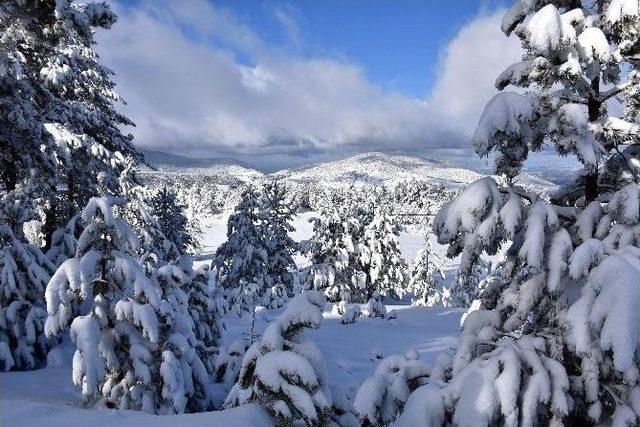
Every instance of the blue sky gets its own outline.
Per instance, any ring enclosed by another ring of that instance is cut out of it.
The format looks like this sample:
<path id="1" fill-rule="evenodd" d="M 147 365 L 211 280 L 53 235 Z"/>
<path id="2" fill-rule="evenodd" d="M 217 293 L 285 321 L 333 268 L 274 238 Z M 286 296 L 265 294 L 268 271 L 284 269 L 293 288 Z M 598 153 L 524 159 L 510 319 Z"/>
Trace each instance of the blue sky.
<path id="1" fill-rule="evenodd" d="M 405 95 L 424 98 L 429 94 L 435 80 L 440 52 L 462 27 L 479 15 L 488 14 L 505 5 L 506 1 L 490 0 L 371 0 L 303 0 L 287 2 L 278 1 L 234 0 L 224 0 L 215 3 L 231 10 L 271 43 L 287 47 L 303 55 L 330 55 L 348 58 L 362 65 L 371 81 L 386 90 L 397 91 Z M 278 12 L 284 12 L 295 21 L 297 36 L 301 41 L 301 46 L 292 41 L 291 29 L 284 24 Z"/>
<path id="2" fill-rule="evenodd" d="M 118 89 L 128 103 L 124 110 L 138 125 L 132 132 L 139 147 L 198 157 L 234 157 L 268 170 L 320 161 L 367 151 L 381 151 L 444 158 L 463 158 L 471 155 L 469 140 L 484 105 L 495 92 L 492 84 L 499 71 L 519 59 L 519 46 L 500 32 L 499 25 L 506 3 L 501 0 L 299 0 L 295 1 L 217 0 L 111 0 L 121 19 L 111 31 L 100 33 L 98 49 L 105 63 L 117 72 Z"/>

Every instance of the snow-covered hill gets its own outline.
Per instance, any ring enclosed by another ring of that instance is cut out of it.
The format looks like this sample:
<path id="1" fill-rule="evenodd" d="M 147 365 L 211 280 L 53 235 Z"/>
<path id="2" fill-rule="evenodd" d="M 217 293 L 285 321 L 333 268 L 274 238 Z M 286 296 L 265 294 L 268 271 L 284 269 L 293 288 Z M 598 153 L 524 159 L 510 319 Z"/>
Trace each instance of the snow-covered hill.
<path id="1" fill-rule="evenodd" d="M 392 184 L 403 181 L 410 180 L 423 181 L 453 187 L 465 186 L 486 175 L 467 169 L 451 166 L 439 161 L 417 157 L 394 155 L 376 152 L 361 154 L 341 160 L 317 164 L 300 168 L 284 170 L 271 174 L 274 177 L 294 183 L 327 183 L 331 185 L 341 184 L 346 185 L 365 185 Z M 518 184 L 535 191 L 545 192 L 555 187 L 553 183 L 537 176 L 524 173 L 519 179 Z"/>
<path id="2" fill-rule="evenodd" d="M 213 183 L 222 185 L 250 183 L 267 178 L 273 178 L 296 184 L 340 185 L 344 186 L 351 185 L 361 186 L 372 185 L 392 185 L 402 181 L 413 180 L 451 187 L 459 187 L 464 186 L 484 176 L 482 173 L 467 169 L 448 165 L 436 160 L 409 156 L 393 155 L 377 152 L 359 154 L 345 159 L 316 164 L 292 169 L 286 169 L 269 174 L 265 174 L 244 163 L 230 159 L 198 159 L 151 151 L 144 151 L 147 162 L 158 171 L 163 174 L 197 175 L 204 176 Z M 517 183 L 534 191 L 546 192 L 555 187 L 553 183 L 535 175 L 523 174 Z M 147 169 L 145 173 L 155 173 Z"/>
<path id="3" fill-rule="evenodd" d="M 453 185 L 459 185 L 471 182 L 483 176 L 471 170 L 449 167 L 439 162 L 415 157 L 391 155 L 377 152 L 361 154 L 341 160 L 276 172 L 273 176 L 288 181 L 300 183 L 317 183 L 326 182 L 350 184 L 381 184 L 413 179 L 447 183 Z"/>
<path id="4" fill-rule="evenodd" d="M 223 185 L 236 185 L 248 183 L 258 180 L 263 179 L 264 175 L 263 173 L 242 162 L 233 159 L 223 158 L 193 158 L 155 151 L 146 150 L 142 150 L 146 161 L 152 169 L 145 167 L 141 169 L 142 174 L 157 175 L 194 175 L 205 177 L 216 184 Z"/>

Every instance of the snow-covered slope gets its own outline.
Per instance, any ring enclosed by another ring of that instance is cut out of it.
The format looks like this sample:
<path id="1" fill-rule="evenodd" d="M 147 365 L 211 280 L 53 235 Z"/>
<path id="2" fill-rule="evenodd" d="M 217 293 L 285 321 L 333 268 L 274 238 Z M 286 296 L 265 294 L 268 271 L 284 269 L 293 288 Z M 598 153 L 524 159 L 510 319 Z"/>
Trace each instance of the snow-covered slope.
<path id="1" fill-rule="evenodd" d="M 251 175 L 262 176 L 263 174 L 249 165 L 238 160 L 227 158 L 194 158 L 181 156 L 162 152 L 146 150 L 141 150 L 147 163 L 152 167 L 158 170 L 166 172 L 191 173 L 205 174 L 212 173 L 218 173 L 224 171 L 236 175 Z"/>
<path id="2" fill-rule="evenodd" d="M 325 183 L 329 184 L 362 185 L 391 184 L 407 180 L 423 181 L 453 187 L 465 186 L 485 175 L 468 169 L 450 166 L 436 160 L 407 156 L 393 155 L 375 152 L 361 154 L 341 160 L 276 172 L 271 176 L 295 183 Z M 556 185 L 542 178 L 524 173 L 519 179 L 517 183 L 534 191 L 548 191 Z"/>
<path id="3" fill-rule="evenodd" d="M 141 168 L 142 174 L 159 175 L 194 175 L 206 177 L 217 184 L 226 185 L 234 185 L 252 182 L 265 178 L 263 173 L 242 162 L 233 159 L 223 158 L 194 158 L 175 155 L 156 151 L 142 150 L 146 161 L 155 170 L 145 167 Z"/>
<path id="4" fill-rule="evenodd" d="M 144 151 L 146 161 L 158 171 L 143 170 L 144 173 L 191 175 L 203 176 L 217 184 L 240 184 L 253 182 L 268 178 L 280 179 L 295 184 L 316 184 L 332 186 L 337 185 L 387 185 L 409 180 L 425 181 L 435 185 L 443 185 L 449 187 L 463 187 L 485 175 L 478 172 L 463 168 L 451 166 L 436 160 L 409 156 L 393 155 L 377 152 L 359 154 L 345 159 L 316 164 L 293 169 L 287 169 L 269 174 L 265 174 L 241 162 L 230 159 L 198 159 L 151 151 Z M 553 183 L 537 176 L 523 173 L 517 183 L 534 191 L 544 192 L 556 187 Z"/>
<path id="5" fill-rule="evenodd" d="M 437 181 L 454 185 L 459 185 L 471 182 L 481 177 L 479 173 L 465 169 L 449 167 L 439 162 L 415 157 L 391 155 L 377 152 L 361 154 L 345 159 L 295 169 L 276 172 L 274 176 L 291 182 L 306 183 L 331 182 L 351 184 L 379 184 L 412 179 L 421 180 Z"/>

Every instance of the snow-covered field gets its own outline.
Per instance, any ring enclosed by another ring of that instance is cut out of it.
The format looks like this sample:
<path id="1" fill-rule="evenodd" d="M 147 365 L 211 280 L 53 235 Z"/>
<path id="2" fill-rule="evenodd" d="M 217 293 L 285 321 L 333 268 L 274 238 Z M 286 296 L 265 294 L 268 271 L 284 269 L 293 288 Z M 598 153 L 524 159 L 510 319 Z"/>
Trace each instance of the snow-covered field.
<path id="1" fill-rule="evenodd" d="M 137 412 L 108 409 L 84 409 L 81 405 L 79 392 L 71 383 L 71 350 L 63 345 L 49 367 L 35 371 L 0 373 L 0 427 L 25 426 L 63 426 L 67 427 L 93 425 L 108 426 L 201 426 L 258 426 L 271 424 L 268 415 L 258 406 L 248 405 L 228 411 L 174 416 L 153 416 Z M 456 342 L 461 314 L 461 310 L 403 306 L 388 306 L 398 311 L 397 319 L 388 321 L 379 319 L 362 318 L 352 325 L 341 325 L 338 316 L 332 315 L 329 304 L 325 310 L 323 325 L 310 333 L 310 338 L 318 345 L 326 360 L 329 381 L 340 384 L 347 394 L 353 396 L 359 385 L 372 373 L 378 362 L 373 355 L 386 356 L 414 349 L 422 359 L 431 364 L 440 352 L 449 350 Z M 211 252 L 226 239 L 226 215 L 214 219 L 205 225 L 203 237 L 204 252 Z M 230 342 L 243 336 L 249 329 L 249 319 L 239 319 L 231 315 L 227 320 L 228 329 L 225 341 Z M 407 261 L 414 256 L 422 244 L 423 236 L 403 233 L 400 240 L 402 250 Z M 313 229 L 308 220 L 315 214 L 306 212 L 295 219 L 293 236 L 297 241 L 309 238 Z M 256 321 L 257 331 L 262 332 L 270 320 L 274 319 L 283 309 L 263 312 Z M 447 269 L 453 271 L 454 262 Z"/>

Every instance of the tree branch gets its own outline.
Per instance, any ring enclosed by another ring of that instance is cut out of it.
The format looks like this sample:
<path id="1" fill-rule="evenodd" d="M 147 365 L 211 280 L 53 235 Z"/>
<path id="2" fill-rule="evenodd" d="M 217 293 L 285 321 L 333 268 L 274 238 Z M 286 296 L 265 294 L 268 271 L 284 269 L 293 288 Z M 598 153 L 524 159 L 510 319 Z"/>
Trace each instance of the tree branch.
<path id="1" fill-rule="evenodd" d="M 625 82 L 624 84 L 618 85 L 607 91 L 599 93 L 595 98 L 598 102 L 602 103 L 624 91 L 630 84 L 630 82 Z"/>

